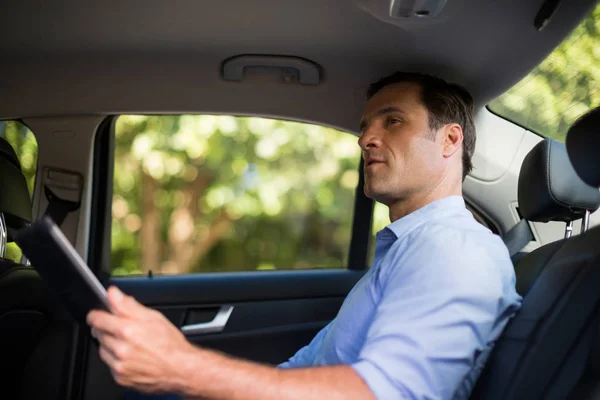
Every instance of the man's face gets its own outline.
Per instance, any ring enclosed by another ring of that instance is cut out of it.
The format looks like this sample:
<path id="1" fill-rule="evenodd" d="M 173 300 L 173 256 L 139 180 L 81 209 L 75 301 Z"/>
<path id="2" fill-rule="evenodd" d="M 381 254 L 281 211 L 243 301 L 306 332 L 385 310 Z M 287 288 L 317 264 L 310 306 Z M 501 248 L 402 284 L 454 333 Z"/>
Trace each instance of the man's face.
<path id="1" fill-rule="evenodd" d="M 367 102 L 361 123 L 361 135 L 358 143 L 363 151 L 365 183 L 364 188 L 366 195 L 388 206 L 398 201 L 406 200 L 436 186 L 442 179 L 444 172 L 444 159 L 442 152 L 441 134 L 429 130 L 428 112 L 420 99 L 420 85 L 412 83 L 399 83 L 386 86 L 378 92 Z"/>

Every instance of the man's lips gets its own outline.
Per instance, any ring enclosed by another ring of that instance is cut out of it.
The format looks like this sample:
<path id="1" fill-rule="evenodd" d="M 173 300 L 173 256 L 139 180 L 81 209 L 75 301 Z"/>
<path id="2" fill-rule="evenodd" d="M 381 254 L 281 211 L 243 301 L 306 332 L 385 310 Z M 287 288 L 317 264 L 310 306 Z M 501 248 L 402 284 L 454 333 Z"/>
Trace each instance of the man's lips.
<path id="1" fill-rule="evenodd" d="M 365 167 L 368 167 L 374 165 L 381 164 L 385 163 L 383 159 L 372 158 L 368 158 L 366 159 L 365 160 Z"/>

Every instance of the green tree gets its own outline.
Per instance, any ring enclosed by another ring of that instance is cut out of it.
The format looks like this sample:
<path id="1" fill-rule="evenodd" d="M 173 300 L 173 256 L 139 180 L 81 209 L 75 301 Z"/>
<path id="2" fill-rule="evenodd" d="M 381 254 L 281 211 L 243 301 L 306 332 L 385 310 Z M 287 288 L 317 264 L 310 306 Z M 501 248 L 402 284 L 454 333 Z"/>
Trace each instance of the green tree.
<path id="1" fill-rule="evenodd" d="M 26 179 L 30 194 L 33 198 L 33 191 L 37 166 L 38 152 L 38 145 L 33 134 L 26 125 L 18 121 L 0 121 L 0 137 L 7 141 L 14 149 L 20 161 L 22 171 Z M 7 247 L 5 257 L 14 261 L 19 262 L 23 254 L 15 243 L 10 243 Z"/>
<path id="2" fill-rule="evenodd" d="M 547 58 L 528 75 L 512 88 L 489 105 L 492 111 L 537 133 L 563 141 L 568 129 L 577 118 L 589 110 L 600 105 L 600 3 L 569 36 L 566 40 L 557 47 Z"/>
<path id="3" fill-rule="evenodd" d="M 259 118 L 242 118 L 230 116 L 123 116 L 116 122 L 115 183 L 113 204 L 112 259 L 115 274 L 143 273 L 149 271 L 167 273 L 319 267 L 340 267 L 345 265 L 350 235 L 355 187 L 358 181 L 358 165 L 360 150 L 353 135 L 313 125 Z"/>

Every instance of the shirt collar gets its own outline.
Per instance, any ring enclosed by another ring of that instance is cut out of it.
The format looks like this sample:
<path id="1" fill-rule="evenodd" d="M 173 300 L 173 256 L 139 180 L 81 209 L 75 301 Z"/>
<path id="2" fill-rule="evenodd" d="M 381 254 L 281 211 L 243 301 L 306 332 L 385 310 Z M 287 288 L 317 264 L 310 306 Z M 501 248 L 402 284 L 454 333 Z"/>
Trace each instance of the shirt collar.
<path id="1" fill-rule="evenodd" d="M 465 209 L 465 203 L 462 196 L 449 196 L 432 202 L 393 222 L 376 234 L 378 239 L 391 237 L 395 239 L 399 238 L 424 222 L 429 221 L 441 214 L 445 214 L 450 210 L 454 211 L 456 210 Z"/>

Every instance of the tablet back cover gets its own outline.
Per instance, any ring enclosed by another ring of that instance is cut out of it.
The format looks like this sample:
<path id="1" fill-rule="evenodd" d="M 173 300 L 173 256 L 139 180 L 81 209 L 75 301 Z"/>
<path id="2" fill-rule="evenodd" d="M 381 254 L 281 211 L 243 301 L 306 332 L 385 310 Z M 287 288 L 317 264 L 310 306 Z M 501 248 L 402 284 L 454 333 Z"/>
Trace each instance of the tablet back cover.
<path id="1" fill-rule="evenodd" d="M 108 310 L 105 289 L 89 269 L 54 223 L 49 217 L 44 217 L 33 223 L 28 227 L 19 231 L 15 236 L 15 241 L 41 277 L 59 297 L 76 320 L 85 326 L 87 313 L 93 309 L 101 309 Z"/>

